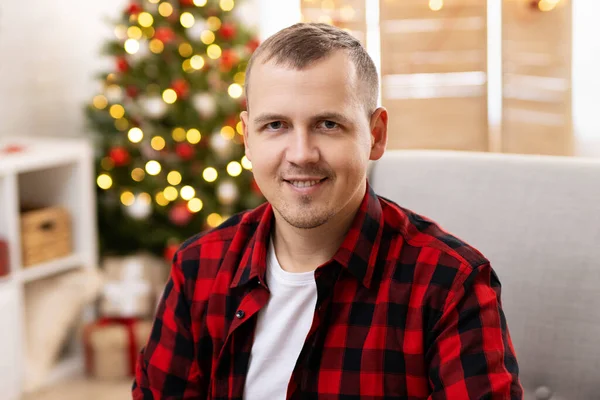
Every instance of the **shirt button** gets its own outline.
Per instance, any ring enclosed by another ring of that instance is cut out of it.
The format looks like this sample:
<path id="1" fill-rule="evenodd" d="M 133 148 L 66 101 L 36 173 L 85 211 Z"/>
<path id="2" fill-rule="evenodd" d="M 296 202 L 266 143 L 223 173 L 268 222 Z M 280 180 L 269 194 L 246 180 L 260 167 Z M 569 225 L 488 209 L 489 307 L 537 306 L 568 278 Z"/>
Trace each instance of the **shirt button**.
<path id="1" fill-rule="evenodd" d="M 238 310 L 235 315 L 236 315 L 237 318 L 240 319 L 244 318 L 245 314 L 246 313 L 242 310 Z"/>

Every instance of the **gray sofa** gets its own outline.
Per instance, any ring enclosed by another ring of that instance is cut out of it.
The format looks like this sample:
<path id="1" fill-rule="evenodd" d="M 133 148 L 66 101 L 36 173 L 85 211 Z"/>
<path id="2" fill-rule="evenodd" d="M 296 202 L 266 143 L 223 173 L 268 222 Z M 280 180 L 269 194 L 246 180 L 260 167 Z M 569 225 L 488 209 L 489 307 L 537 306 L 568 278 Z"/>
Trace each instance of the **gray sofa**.
<path id="1" fill-rule="evenodd" d="M 502 283 L 502 302 L 519 362 L 521 379 L 525 392 L 525 399 L 582 400 L 600 399 L 600 160 L 556 157 L 439 151 L 396 150 L 387 152 L 382 159 L 371 165 L 370 182 L 377 193 L 438 222 L 443 228 L 479 249 L 490 260 Z"/>

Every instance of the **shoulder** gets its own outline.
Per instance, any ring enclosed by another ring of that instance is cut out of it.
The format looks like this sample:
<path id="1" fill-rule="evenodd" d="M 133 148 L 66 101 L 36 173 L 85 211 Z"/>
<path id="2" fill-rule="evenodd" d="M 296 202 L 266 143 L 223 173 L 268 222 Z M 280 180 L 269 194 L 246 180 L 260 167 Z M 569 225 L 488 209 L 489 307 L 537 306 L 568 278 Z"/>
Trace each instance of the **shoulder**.
<path id="1" fill-rule="evenodd" d="M 397 246 L 399 254 L 393 255 L 398 257 L 399 262 L 405 265 L 412 263 L 417 264 L 423 261 L 427 264 L 435 266 L 439 275 L 442 271 L 446 271 L 448 276 L 462 275 L 465 279 L 481 266 L 489 264 L 489 260 L 476 248 L 457 236 L 447 231 L 433 220 L 403 207 L 388 199 L 379 196 L 384 216 L 386 234 L 390 237 L 395 237 L 402 242 L 402 246 Z"/>

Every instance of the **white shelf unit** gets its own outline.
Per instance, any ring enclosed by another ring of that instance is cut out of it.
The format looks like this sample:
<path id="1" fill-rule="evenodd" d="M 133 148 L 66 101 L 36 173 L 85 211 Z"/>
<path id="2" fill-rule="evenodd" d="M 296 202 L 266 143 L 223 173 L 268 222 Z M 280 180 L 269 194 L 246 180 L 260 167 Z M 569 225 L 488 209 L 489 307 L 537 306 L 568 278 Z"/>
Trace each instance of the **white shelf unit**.
<path id="1" fill-rule="evenodd" d="M 98 268 L 96 219 L 94 157 L 91 143 L 85 139 L 57 138 L 8 138 L 0 138 L 0 237 L 8 242 L 9 256 L 9 275 L 0 278 L 0 318 L 3 322 L 0 331 L 0 396 L 7 400 L 19 399 L 23 393 L 24 386 L 26 345 L 24 339 L 27 328 L 25 323 L 24 290 L 28 283 L 78 268 Z M 73 252 L 68 256 L 24 268 L 21 262 L 20 210 L 22 205 L 47 206 L 63 206 L 69 210 L 72 223 Z M 71 346 L 76 350 L 65 356 L 51 373 L 47 383 L 62 379 L 82 369 L 83 361 L 80 346 Z M 22 150 L 18 152 L 5 152 L 6 146 L 21 146 Z"/>

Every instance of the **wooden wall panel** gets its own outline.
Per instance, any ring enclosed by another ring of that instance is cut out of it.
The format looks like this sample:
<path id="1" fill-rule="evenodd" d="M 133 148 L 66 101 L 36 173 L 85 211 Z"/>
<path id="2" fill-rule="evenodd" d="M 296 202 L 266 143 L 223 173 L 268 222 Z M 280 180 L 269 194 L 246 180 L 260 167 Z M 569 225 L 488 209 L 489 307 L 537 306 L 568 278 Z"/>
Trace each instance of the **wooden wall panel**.
<path id="1" fill-rule="evenodd" d="M 487 151 L 489 146 L 487 102 L 487 11 L 486 0 L 444 0 L 441 9 L 435 11 L 430 8 L 428 0 L 380 0 L 382 103 L 390 111 L 389 148 L 418 148 Z"/>
<path id="2" fill-rule="evenodd" d="M 573 154 L 573 143 L 571 83 L 572 37 L 572 5 L 570 0 L 560 0 L 553 10 L 541 12 L 536 2 L 521 0 L 503 0 L 503 33 L 502 37 L 503 85 L 502 152 L 568 155 Z M 546 1 L 547 5 L 553 1 Z"/>

